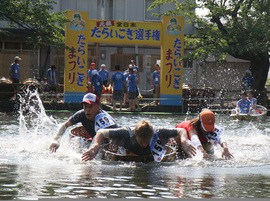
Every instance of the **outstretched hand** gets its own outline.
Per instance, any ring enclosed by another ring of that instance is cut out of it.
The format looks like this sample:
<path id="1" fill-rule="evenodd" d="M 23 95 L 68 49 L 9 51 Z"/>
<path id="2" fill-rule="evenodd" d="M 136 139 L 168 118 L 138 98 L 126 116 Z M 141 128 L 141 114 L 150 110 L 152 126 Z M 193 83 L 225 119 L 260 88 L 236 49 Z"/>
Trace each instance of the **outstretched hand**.
<path id="1" fill-rule="evenodd" d="M 60 145 L 57 141 L 54 141 L 50 146 L 49 148 L 52 153 L 55 152 L 56 152 L 57 148 L 58 149 Z"/>
<path id="2" fill-rule="evenodd" d="M 89 150 L 83 153 L 81 158 L 82 158 L 83 161 L 87 161 L 92 160 L 94 159 L 96 155 L 94 150 L 93 149 L 89 149 Z"/>
<path id="3" fill-rule="evenodd" d="M 197 150 L 195 146 L 192 144 L 190 140 L 184 140 L 186 141 L 182 141 L 181 144 L 182 148 L 186 154 L 190 157 L 192 157 L 196 155 L 196 150 Z"/>
<path id="4" fill-rule="evenodd" d="M 232 154 L 229 152 L 228 148 L 224 148 L 222 152 L 222 157 L 226 159 L 230 159 L 234 158 Z"/>

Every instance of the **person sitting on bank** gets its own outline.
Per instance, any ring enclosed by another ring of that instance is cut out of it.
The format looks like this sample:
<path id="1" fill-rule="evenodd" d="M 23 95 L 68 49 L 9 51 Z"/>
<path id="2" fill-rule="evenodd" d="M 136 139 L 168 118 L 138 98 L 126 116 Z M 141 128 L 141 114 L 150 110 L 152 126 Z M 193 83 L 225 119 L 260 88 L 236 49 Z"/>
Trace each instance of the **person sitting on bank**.
<path id="1" fill-rule="evenodd" d="M 104 139 L 110 139 L 111 143 L 121 147 L 125 148 L 127 153 L 140 156 L 153 156 L 154 161 L 160 162 L 164 156 L 166 151 L 165 144 L 169 142 L 170 139 L 174 138 L 177 143 L 181 145 L 186 154 L 191 157 L 195 155 L 196 149 L 188 139 L 185 129 L 179 128 L 170 128 L 155 127 L 151 125 L 149 121 L 145 120 L 141 120 L 134 128 L 128 127 L 124 127 L 113 129 L 100 129 L 93 140 L 89 150 L 82 154 L 82 161 L 88 161 L 94 159 L 97 154 L 98 153 Z"/>
<path id="2" fill-rule="evenodd" d="M 242 99 L 238 100 L 236 107 L 236 114 L 250 114 L 252 107 L 252 103 L 251 101 L 247 99 L 247 94 L 246 92 L 242 92 L 241 94 L 241 98 Z"/>
<path id="3" fill-rule="evenodd" d="M 222 134 L 224 130 L 224 128 L 218 127 L 215 123 L 215 116 L 213 112 L 208 109 L 204 109 L 200 112 L 199 116 L 190 120 L 182 122 L 176 125 L 176 128 L 184 128 L 188 134 L 187 133 L 188 137 L 197 149 L 201 151 L 203 155 L 203 158 L 207 159 L 212 155 L 214 154 L 213 144 L 218 144 L 223 148 L 222 153 L 222 157 L 226 158 L 224 159 L 229 159 L 233 158 L 233 155 L 229 152 L 227 143 L 226 143 L 222 137 Z"/>
<path id="4" fill-rule="evenodd" d="M 95 94 L 91 93 L 87 93 L 86 96 L 85 94 L 81 103 L 83 105 L 83 109 L 78 111 L 74 114 L 65 122 L 59 127 L 57 131 L 49 148 L 51 152 L 56 152 L 60 145 L 60 140 L 67 128 L 73 125 L 78 123 L 82 123 L 83 126 L 87 132 L 87 136 L 78 136 L 90 140 L 88 141 L 92 141 L 92 139 L 96 134 L 96 133 L 99 129 L 106 128 L 117 128 L 118 126 L 115 120 L 106 112 L 100 108 L 100 103 L 99 99 Z"/>

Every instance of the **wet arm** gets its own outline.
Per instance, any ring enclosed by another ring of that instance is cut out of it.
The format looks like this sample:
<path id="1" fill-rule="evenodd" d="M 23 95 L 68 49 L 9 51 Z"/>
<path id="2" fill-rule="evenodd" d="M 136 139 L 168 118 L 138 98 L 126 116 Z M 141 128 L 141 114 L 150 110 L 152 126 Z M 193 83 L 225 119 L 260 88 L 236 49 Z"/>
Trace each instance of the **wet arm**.
<path id="1" fill-rule="evenodd" d="M 106 137 L 104 136 L 108 136 L 108 132 L 106 132 L 106 134 L 101 133 L 103 132 L 98 132 L 94 138 L 89 149 L 85 152 L 82 155 L 82 160 L 84 161 L 88 161 L 94 159 L 97 154 L 98 153 L 100 148 L 103 141 Z"/>
<path id="2" fill-rule="evenodd" d="M 70 121 L 67 121 L 61 125 L 58 129 L 53 139 L 53 141 L 50 146 L 49 148 L 51 152 L 56 152 L 57 148 L 58 149 L 60 145 L 60 140 L 63 135 L 68 127 L 72 125 Z"/>
<path id="3" fill-rule="evenodd" d="M 222 153 L 222 157 L 224 157 L 226 159 L 230 159 L 234 158 L 232 154 L 229 152 L 228 147 L 226 142 L 223 142 L 220 144 L 223 149 Z"/>
<path id="4" fill-rule="evenodd" d="M 178 131 L 178 137 L 175 138 L 176 142 L 181 145 L 186 154 L 188 154 L 189 157 L 195 156 L 196 152 L 196 147 L 192 145 L 191 141 L 188 139 L 187 132 L 186 130 L 182 128 L 178 128 L 177 131 L 178 129 L 177 133 Z"/>

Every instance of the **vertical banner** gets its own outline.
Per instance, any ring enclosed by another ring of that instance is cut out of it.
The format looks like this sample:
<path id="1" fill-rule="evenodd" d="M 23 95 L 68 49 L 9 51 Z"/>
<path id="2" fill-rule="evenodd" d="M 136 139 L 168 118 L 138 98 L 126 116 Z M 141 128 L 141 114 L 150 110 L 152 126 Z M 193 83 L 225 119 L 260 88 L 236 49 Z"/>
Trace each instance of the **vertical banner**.
<path id="1" fill-rule="evenodd" d="M 184 55 L 184 17 L 180 16 L 163 16 L 162 21 L 162 34 L 161 57 L 161 75 L 160 80 L 161 78 L 160 95 L 161 100 L 160 103 L 161 105 L 165 105 L 182 106 L 182 92 L 183 74 L 184 70 L 182 61 L 180 61 L 180 57 Z"/>
<path id="2" fill-rule="evenodd" d="M 87 23 L 88 25 L 88 12 L 84 12 L 68 11 L 67 16 L 70 21 L 66 24 L 65 35 L 66 40 L 65 45 L 69 48 L 65 50 L 65 59 L 64 82 L 64 102 L 81 102 L 83 96 L 86 92 L 87 75 L 88 57 L 88 39 L 87 37 L 89 33 Z"/>

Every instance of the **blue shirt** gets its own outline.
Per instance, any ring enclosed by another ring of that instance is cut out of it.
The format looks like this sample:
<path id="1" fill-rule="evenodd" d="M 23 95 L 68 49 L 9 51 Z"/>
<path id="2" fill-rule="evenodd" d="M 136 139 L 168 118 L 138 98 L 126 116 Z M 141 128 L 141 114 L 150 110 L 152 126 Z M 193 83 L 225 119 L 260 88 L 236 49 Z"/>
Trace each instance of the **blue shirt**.
<path id="1" fill-rule="evenodd" d="M 134 74 L 130 74 L 128 77 L 128 92 L 136 92 L 137 88 L 137 81 L 136 83 L 137 79 L 137 76 Z"/>
<path id="2" fill-rule="evenodd" d="M 159 86 L 160 84 L 160 71 L 154 71 L 152 75 L 152 77 L 154 81 L 154 86 Z"/>
<path id="3" fill-rule="evenodd" d="M 123 90 L 123 86 L 125 81 L 125 78 L 123 73 L 119 71 L 115 72 L 114 72 L 112 76 L 111 80 L 113 84 L 113 89 L 116 90 Z"/>
<path id="4" fill-rule="evenodd" d="M 52 86 L 56 86 L 57 84 L 57 79 L 58 73 L 57 69 L 54 69 L 54 70 L 50 68 L 47 70 L 47 75 L 49 82 L 48 84 Z"/>
<path id="5" fill-rule="evenodd" d="M 254 78 L 251 76 L 244 76 L 242 79 L 242 84 L 245 90 L 249 90 L 252 89 L 254 82 Z"/>
<path id="6" fill-rule="evenodd" d="M 239 113 L 246 114 L 248 114 L 252 105 L 252 102 L 246 99 L 246 100 L 241 99 L 241 101 L 240 99 L 237 103 L 237 108 L 239 108 Z"/>
<path id="7" fill-rule="evenodd" d="M 103 81 L 100 75 L 96 74 L 98 75 L 93 75 L 91 79 L 92 84 L 93 82 L 94 90 L 97 91 L 104 89 L 103 88 L 103 83 L 102 85 Z"/>
<path id="8" fill-rule="evenodd" d="M 15 63 L 12 63 L 10 67 L 11 77 L 15 79 L 19 79 L 20 74 L 19 73 L 20 69 L 20 65 L 19 64 L 14 62 Z"/>
<path id="9" fill-rule="evenodd" d="M 102 78 L 104 82 L 105 81 L 108 80 L 109 76 L 109 72 L 106 70 L 102 70 L 102 68 L 99 72 L 99 74 Z"/>

